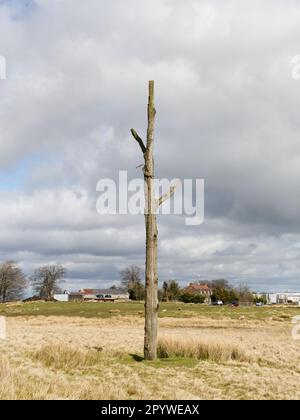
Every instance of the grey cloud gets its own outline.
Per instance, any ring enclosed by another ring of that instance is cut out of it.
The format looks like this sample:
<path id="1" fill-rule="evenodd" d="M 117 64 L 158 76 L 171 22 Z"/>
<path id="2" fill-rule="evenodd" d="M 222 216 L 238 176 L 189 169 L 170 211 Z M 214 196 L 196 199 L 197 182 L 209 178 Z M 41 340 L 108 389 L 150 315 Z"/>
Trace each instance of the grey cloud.
<path id="1" fill-rule="evenodd" d="M 0 52 L 8 57 L 8 79 L 0 85 L 0 169 L 5 171 L 33 153 L 50 159 L 32 163 L 18 193 L 1 193 L 0 245 L 3 256 L 18 256 L 30 270 L 34 265 L 51 258 L 64 261 L 72 268 L 72 276 L 88 282 L 104 276 L 106 281 L 116 279 L 119 266 L 134 262 L 143 265 L 144 230 L 142 217 L 98 217 L 95 210 L 97 180 L 102 177 L 117 178 L 118 169 L 129 169 L 129 178 L 142 175 L 134 168 L 142 162 L 139 151 L 128 133 L 132 126 L 145 136 L 146 117 L 147 79 L 156 79 L 157 124 L 155 153 L 158 177 L 205 178 L 206 187 L 205 200 L 206 219 L 204 225 L 192 229 L 185 226 L 182 217 L 160 217 L 160 278 L 177 277 L 184 282 L 189 278 L 227 277 L 234 281 L 245 280 L 257 287 L 285 286 L 296 288 L 299 272 L 297 244 L 299 240 L 299 207 L 298 180 L 300 175 L 298 134 L 299 128 L 300 83 L 291 78 L 290 58 L 299 52 L 300 14 L 296 1 L 192 1 L 187 3 L 178 0 L 150 1 L 146 0 L 132 1 L 130 7 L 122 1 L 107 2 L 90 0 L 88 6 L 78 0 L 39 0 L 29 15 L 12 21 L 8 6 L 0 5 Z M 105 262 L 108 257 L 116 257 L 114 262 Z M 89 257 L 98 257 L 94 265 Z"/>

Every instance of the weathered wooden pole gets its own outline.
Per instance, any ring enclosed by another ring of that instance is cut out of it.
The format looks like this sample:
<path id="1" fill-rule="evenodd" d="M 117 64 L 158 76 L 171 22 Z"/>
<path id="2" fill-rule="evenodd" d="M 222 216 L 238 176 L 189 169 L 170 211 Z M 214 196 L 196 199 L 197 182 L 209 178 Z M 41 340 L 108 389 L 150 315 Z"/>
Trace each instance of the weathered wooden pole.
<path id="1" fill-rule="evenodd" d="M 145 188 L 146 210 L 145 214 L 146 236 L 146 253 L 145 276 L 146 291 L 145 298 L 145 326 L 144 349 L 144 356 L 146 360 L 154 360 L 157 356 L 158 313 L 158 282 L 157 259 L 157 247 L 158 233 L 156 215 L 156 207 L 154 193 L 154 163 L 153 154 L 154 132 L 154 124 L 156 111 L 154 105 L 154 82 L 150 80 L 149 85 L 148 114 L 148 119 L 147 142 L 145 157 L 144 177 L 145 181 Z"/>
<path id="2" fill-rule="evenodd" d="M 146 237 L 146 252 L 145 275 L 146 294 L 145 295 L 145 325 L 144 348 L 144 358 L 147 360 L 154 360 L 157 356 L 158 311 L 158 282 L 157 259 L 157 249 L 158 231 L 157 226 L 156 211 L 159 206 L 173 194 L 175 188 L 171 187 L 170 191 L 166 194 L 158 199 L 155 198 L 154 191 L 154 161 L 153 157 L 154 135 L 154 125 L 156 112 L 154 104 L 154 81 L 149 81 L 148 116 L 148 121 L 147 138 L 146 147 L 143 141 L 134 129 L 131 129 L 131 133 L 140 146 L 144 157 L 144 164 L 143 169 L 145 185 L 145 215 Z"/>

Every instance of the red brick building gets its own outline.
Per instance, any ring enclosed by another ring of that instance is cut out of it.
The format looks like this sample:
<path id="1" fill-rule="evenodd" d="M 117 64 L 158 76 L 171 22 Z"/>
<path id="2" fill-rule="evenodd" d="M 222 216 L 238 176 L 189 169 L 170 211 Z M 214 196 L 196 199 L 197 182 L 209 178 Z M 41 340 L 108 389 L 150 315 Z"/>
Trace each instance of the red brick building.
<path id="1" fill-rule="evenodd" d="M 200 295 L 205 296 L 206 300 L 207 303 L 211 303 L 211 300 L 212 290 L 209 286 L 204 284 L 205 285 L 199 284 L 191 283 L 185 288 L 185 292 L 189 294 Z"/>

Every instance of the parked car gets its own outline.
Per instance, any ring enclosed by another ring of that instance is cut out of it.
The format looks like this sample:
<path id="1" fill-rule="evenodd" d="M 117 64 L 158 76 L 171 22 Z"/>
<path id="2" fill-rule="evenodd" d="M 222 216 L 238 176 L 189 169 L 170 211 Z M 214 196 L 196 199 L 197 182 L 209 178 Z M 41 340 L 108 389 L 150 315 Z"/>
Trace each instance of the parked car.
<path id="1" fill-rule="evenodd" d="M 100 301 L 114 301 L 114 300 L 110 294 L 98 294 L 100 295 L 96 295 L 97 300 Z"/>
<path id="2" fill-rule="evenodd" d="M 223 305 L 223 301 L 219 300 L 215 301 L 214 302 L 213 300 L 212 305 L 218 306 L 222 306 Z"/>
<path id="3" fill-rule="evenodd" d="M 239 302 L 237 301 L 232 301 L 231 304 L 232 307 L 239 307 Z"/>

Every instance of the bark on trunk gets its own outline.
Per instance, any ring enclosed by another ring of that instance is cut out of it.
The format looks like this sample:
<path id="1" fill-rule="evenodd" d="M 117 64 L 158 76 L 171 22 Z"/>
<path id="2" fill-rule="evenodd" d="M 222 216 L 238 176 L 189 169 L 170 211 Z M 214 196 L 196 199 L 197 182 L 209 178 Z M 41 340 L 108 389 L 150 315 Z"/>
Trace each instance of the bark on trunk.
<path id="1" fill-rule="evenodd" d="M 157 200 L 154 195 L 154 162 L 153 157 L 154 135 L 154 126 L 156 110 L 154 104 L 154 81 L 149 81 L 148 116 L 147 140 L 146 145 L 134 129 L 130 129 L 134 139 L 138 142 L 143 154 L 145 163 L 143 167 L 145 186 L 145 199 L 146 203 L 145 210 L 146 242 L 146 253 L 145 276 L 146 291 L 145 302 L 145 325 L 144 348 L 144 358 L 147 360 L 154 360 L 157 356 L 158 311 L 158 282 L 157 259 L 157 246 L 158 234 L 156 214 L 156 209 L 174 193 L 175 187 L 171 187 L 169 191 Z"/>
<path id="2" fill-rule="evenodd" d="M 146 205 L 145 214 L 146 236 L 146 254 L 145 277 L 146 286 L 145 307 L 145 326 L 144 349 L 144 356 L 146 360 L 153 360 L 157 358 L 158 306 L 158 284 L 157 261 L 157 241 L 158 235 L 156 215 L 156 202 L 154 194 L 154 165 L 153 154 L 155 110 L 154 103 L 154 82 L 150 80 L 149 85 L 148 114 L 148 123 L 146 151 L 144 155 L 145 159 L 144 173 L 145 185 L 145 193 Z"/>

